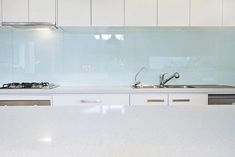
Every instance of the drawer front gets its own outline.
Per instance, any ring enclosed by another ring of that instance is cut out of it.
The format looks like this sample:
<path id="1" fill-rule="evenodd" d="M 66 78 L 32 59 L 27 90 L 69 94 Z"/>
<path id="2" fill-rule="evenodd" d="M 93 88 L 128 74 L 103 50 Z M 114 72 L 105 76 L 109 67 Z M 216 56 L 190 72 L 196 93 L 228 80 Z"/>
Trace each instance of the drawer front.
<path id="1" fill-rule="evenodd" d="M 169 105 L 208 105 L 208 95 L 206 94 L 169 94 Z"/>
<path id="2" fill-rule="evenodd" d="M 57 94 L 53 96 L 53 105 L 57 106 L 58 105 L 62 106 L 73 105 L 129 105 L 129 94 Z"/>
<path id="3" fill-rule="evenodd" d="M 133 105 L 167 105 L 168 103 L 168 95 L 166 94 L 131 94 L 130 97 L 130 104 Z"/>

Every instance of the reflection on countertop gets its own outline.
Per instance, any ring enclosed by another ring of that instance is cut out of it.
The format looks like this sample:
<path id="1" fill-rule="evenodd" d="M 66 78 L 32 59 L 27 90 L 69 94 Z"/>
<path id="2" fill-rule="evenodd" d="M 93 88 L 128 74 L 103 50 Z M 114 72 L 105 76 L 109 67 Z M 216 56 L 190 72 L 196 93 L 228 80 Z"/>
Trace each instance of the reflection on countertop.
<path id="1" fill-rule="evenodd" d="M 235 111 L 235 106 L 203 106 L 199 104 L 194 106 L 119 106 L 101 106 L 98 109 L 97 106 L 51 107 L 22 107 L 0 108 L 0 136 L 1 142 L 0 153 L 2 157 L 22 157 L 26 156 L 41 157 L 68 157 L 79 157 L 90 157 L 94 156 L 101 157 L 154 157 L 158 156 L 171 157 L 195 157 L 199 156 L 214 157 L 218 157 L 222 155 L 228 157 L 233 157 L 235 153 L 234 144 L 235 146 L 235 123 L 234 119 Z"/>

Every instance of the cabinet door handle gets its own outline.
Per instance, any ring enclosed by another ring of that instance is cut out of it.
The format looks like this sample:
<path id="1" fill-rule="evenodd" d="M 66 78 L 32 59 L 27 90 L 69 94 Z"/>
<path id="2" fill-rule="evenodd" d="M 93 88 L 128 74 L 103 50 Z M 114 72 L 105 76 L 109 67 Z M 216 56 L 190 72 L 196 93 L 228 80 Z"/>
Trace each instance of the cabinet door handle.
<path id="1" fill-rule="evenodd" d="M 102 102 L 101 99 L 98 99 L 94 100 L 80 100 L 81 103 L 101 103 Z"/>
<path id="2" fill-rule="evenodd" d="M 165 100 L 163 99 L 147 99 L 147 102 L 150 102 L 148 103 L 153 102 L 165 102 Z"/>
<path id="3" fill-rule="evenodd" d="M 190 99 L 174 99 L 171 101 L 176 102 L 190 102 Z"/>

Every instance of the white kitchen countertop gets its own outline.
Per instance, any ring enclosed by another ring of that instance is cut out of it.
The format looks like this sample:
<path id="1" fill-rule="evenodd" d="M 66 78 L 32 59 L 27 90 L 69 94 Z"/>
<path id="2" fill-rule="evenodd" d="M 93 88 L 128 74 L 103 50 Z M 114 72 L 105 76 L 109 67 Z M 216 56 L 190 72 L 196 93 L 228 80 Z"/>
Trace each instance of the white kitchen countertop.
<path id="1" fill-rule="evenodd" d="M 98 94 L 107 93 L 157 93 L 172 93 L 176 92 L 187 93 L 224 93 L 228 94 L 231 93 L 235 93 L 235 88 L 165 88 L 145 89 L 134 89 L 129 86 L 103 86 L 105 87 L 97 86 L 82 86 L 78 87 L 59 87 L 52 89 L 0 89 L 0 94 L 67 94 L 65 93 L 72 94 L 85 94 L 89 93 L 90 94 L 95 93 L 93 94 L 100 93 Z"/>
<path id="2" fill-rule="evenodd" d="M 3 157 L 234 157 L 235 153 L 235 106 L 202 106 L 197 106 L 107 106 L 59 107 L 0 107 L 0 156 Z"/>

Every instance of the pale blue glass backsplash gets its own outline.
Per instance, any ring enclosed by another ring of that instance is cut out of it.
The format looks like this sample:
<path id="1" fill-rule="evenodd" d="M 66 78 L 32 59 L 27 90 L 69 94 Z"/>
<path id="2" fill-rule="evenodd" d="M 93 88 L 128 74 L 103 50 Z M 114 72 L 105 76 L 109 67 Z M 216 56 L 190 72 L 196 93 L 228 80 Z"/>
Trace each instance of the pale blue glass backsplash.
<path id="1" fill-rule="evenodd" d="M 55 31 L 38 31 L 16 30 L 5 28 L 0 28 L 0 69 L 1 75 L 0 80 L 0 84 L 11 82 L 45 81 L 52 82 L 65 86 L 88 86 L 86 85 L 105 86 L 111 85 L 116 86 L 133 84 L 135 73 L 143 66 L 147 67 L 148 71 L 141 73 L 140 78 L 144 84 L 159 84 L 159 75 L 163 73 L 172 73 L 176 71 L 180 73 L 181 78 L 171 82 L 171 84 L 220 84 L 235 85 L 235 28 L 65 28 Z"/>

